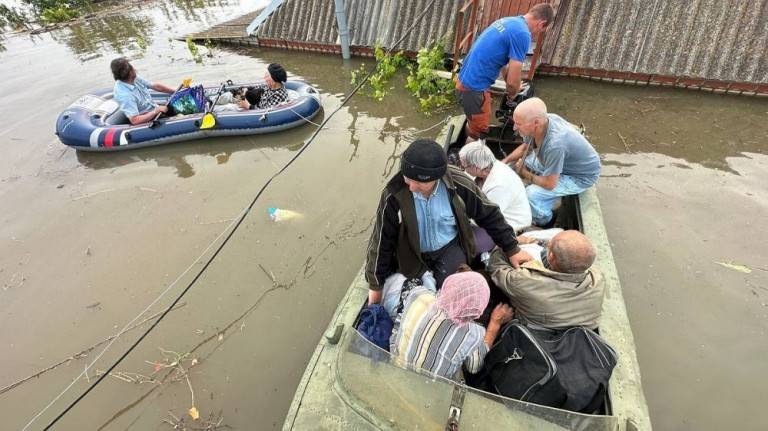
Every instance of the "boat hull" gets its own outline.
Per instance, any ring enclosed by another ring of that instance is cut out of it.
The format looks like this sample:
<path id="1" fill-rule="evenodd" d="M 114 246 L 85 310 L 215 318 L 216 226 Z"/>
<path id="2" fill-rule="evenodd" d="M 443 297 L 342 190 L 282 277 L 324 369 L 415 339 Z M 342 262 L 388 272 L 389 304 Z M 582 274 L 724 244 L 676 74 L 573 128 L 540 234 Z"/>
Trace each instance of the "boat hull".
<path id="1" fill-rule="evenodd" d="M 285 85 L 292 97 L 290 102 L 270 109 L 215 113 L 216 124 L 213 128 L 204 130 L 199 128 L 202 113 L 164 119 L 154 128 L 148 123 L 140 125 L 114 124 L 122 119 L 117 104 L 112 97 L 112 89 L 96 91 L 81 97 L 60 114 L 56 123 L 56 134 L 62 143 L 81 151 L 114 151 L 138 148 L 212 137 L 249 135 L 273 133 L 299 126 L 308 122 L 319 112 L 321 107 L 319 93 L 312 87 L 301 82 L 289 81 Z M 166 102 L 168 95 L 160 93 L 151 93 L 155 102 Z M 216 92 L 219 87 L 206 88 L 207 95 Z M 239 83 L 236 87 L 254 85 Z"/>
<path id="2" fill-rule="evenodd" d="M 595 189 L 590 188 L 574 199 L 575 220 L 598 250 L 597 265 L 605 276 L 606 290 L 599 333 L 618 352 L 619 360 L 610 382 L 606 415 L 584 415 L 509 399 L 485 393 L 445 379 L 426 376 L 422 373 L 401 369 L 388 362 L 383 350 L 368 357 L 361 355 L 353 345 L 360 337 L 354 328 L 359 312 L 366 302 L 368 291 L 362 269 L 351 285 L 336 311 L 326 332 L 318 344 L 300 382 L 283 426 L 283 430 L 324 429 L 443 429 L 447 420 L 457 393 L 462 393 L 463 406 L 460 428 L 561 430 L 566 429 L 635 430 L 651 430 L 647 406 L 642 389 L 634 342 L 618 277 Z M 441 143 L 456 142 L 463 127 L 463 116 L 453 119 L 437 140 Z"/>

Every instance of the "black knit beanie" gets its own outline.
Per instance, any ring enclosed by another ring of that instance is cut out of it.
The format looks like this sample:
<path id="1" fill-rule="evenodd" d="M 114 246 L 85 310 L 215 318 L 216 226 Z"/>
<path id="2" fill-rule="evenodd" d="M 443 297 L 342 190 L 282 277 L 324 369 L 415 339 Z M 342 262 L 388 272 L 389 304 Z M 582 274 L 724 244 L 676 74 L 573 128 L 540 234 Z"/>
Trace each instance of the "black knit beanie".
<path id="1" fill-rule="evenodd" d="M 281 65 L 276 63 L 273 63 L 268 66 L 268 71 L 273 81 L 282 83 L 287 81 L 287 74 L 285 70 Z"/>
<path id="2" fill-rule="evenodd" d="M 420 139 L 413 142 L 404 152 L 401 157 L 401 171 L 404 176 L 410 179 L 420 182 L 429 182 L 439 179 L 446 173 L 447 167 L 447 157 L 445 152 L 441 146 L 434 141 L 427 139 Z"/>

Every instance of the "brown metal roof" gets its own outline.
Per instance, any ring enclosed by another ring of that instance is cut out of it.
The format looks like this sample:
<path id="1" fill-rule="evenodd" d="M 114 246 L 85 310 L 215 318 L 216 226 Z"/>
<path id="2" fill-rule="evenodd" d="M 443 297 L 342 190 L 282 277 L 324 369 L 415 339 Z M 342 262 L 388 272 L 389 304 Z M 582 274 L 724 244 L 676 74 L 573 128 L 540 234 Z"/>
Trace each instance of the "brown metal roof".
<path id="1" fill-rule="evenodd" d="M 397 48 L 416 51 L 431 42 L 445 38 L 447 42 L 453 39 L 454 23 L 457 9 L 462 0 L 437 0 L 431 8 L 426 8 L 432 0 L 347 0 L 345 4 L 350 35 L 351 45 L 371 47 L 379 43 L 386 47 L 391 47 L 413 23 L 416 17 L 425 9 L 429 9 L 426 15 L 406 38 Z M 276 11 L 256 32 L 255 36 L 260 39 L 310 42 L 316 44 L 338 44 L 338 34 L 334 9 L 334 2 L 329 0 L 286 0 L 281 8 Z"/>
<path id="2" fill-rule="evenodd" d="M 583 1 L 563 0 L 557 20 L 562 27 L 546 45 L 542 61 L 553 66 L 567 68 L 580 68 L 682 77 L 697 77 L 723 81 L 762 83 L 768 82 L 768 0 L 736 0 L 728 2 L 717 0 L 628 0 L 624 1 L 600 0 Z"/>

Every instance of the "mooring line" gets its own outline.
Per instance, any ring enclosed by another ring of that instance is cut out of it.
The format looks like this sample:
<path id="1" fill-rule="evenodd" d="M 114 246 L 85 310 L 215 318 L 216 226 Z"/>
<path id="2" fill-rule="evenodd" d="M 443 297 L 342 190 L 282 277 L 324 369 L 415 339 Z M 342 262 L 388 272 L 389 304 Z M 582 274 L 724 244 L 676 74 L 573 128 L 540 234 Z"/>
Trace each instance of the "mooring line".
<path id="1" fill-rule="evenodd" d="M 302 155 L 335 114 L 355 95 L 370 78 L 372 72 L 369 72 L 341 103 L 315 130 L 311 136 L 290 160 L 277 172 L 272 175 L 260 189 L 245 210 L 229 225 L 217 237 L 191 265 L 140 314 L 125 326 L 118 335 L 104 349 L 89 366 L 46 406 L 31 419 L 24 427 L 24 431 L 68 391 L 111 346 L 125 330 L 129 326 L 135 322 L 166 294 L 182 276 L 186 274 L 223 235 L 224 239 L 186 287 L 153 323 L 107 370 L 48 424 L 43 430 L 48 430 L 54 425 L 86 396 L 118 366 L 146 337 L 179 302 L 209 267 L 240 226 L 259 198 L 276 177 L 283 173 L 289 167 Z M 431 8 L 437 0 L 432 0 L 419 15 L 401 37 L 386 52 L 385 58 L 408 36 Z M 229 230 L 228 234 L 224 235 Z"/>

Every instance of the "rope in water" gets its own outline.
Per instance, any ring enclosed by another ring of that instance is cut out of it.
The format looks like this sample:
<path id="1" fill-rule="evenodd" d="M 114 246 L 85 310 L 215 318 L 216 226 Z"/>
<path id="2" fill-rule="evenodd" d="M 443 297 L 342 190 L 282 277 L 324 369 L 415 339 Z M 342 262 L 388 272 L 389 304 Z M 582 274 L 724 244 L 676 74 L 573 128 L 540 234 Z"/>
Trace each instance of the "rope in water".
<path id="1" fill-rule="evenodd" d="M 164 296 L 192 267 L 198 263 L 220 238 L 224 236 L 223 240 L 185 288 L 143 334 L 95 381 L 48 424 L 43 430 L 48 430 L 70 411 L 113 371 L 148 335 L 180 301 L 208 268 L 238 229 L 259 198 L 276 177 L 283 173 L 310 145 L 331 119 L 369 80 L 371 73 L 370 71 L 341 103 L 317 128 L 310 137 L 291 159 L 278 171 L 270 177 L 260 189 L 250 203 L 233 222 L 228 225 L 191 265 L 180 275 L 151 303 L 136 317 L 123 327 L 119 333 L 75 379 L 45 407 L 39 412 L 24 426 L 23 430 L 26 430 L 73 386 L 102 356 L 128 327 L 136 321 Z M 416 18 L 413 23 L 395 43 L 386 52 L 387 56 L 411 33 L 437 0 L 432 0 Z M 228 234 L 224 235 L 229 230 Z"/>

